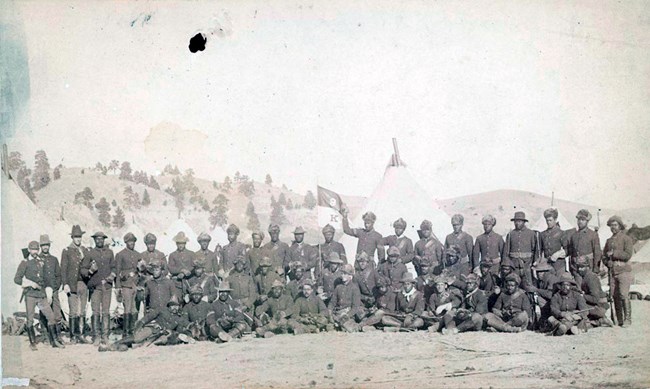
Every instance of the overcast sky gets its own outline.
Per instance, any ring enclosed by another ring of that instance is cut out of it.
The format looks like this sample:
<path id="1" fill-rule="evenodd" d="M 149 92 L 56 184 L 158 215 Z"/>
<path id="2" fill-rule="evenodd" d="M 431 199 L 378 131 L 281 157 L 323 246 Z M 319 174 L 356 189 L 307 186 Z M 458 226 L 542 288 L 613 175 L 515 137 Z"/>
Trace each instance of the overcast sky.
<path id="1" fill-rule="evenodd" d="M 346 194 L 369 195 L 379 180 L 392 151 L 391 137 L 398 138 L 402 158 L 433 197 L 444 198 L 504 188 L 527 190 L 616 209 L 650 205 L 650 166 L 648 133 L 650 129 L 650 5 L 645 1 L 606 2 L 524 1 L 488 2 L 364 2 L 363 6 L 332 2 L 144 2 L 97 3 L 21 2 L 13 7 L 25 30 L 31 91 L 27 114 L 19 118 L 15 137 L 8 141 L 10 148 L 31 156 L 39 147 L 47 150 L 53 165 L 61 161 L 68 166 L 94 165 L 97 160 L 129 160 L 136 168 L 161 169 L 168 162 L 195 169 L 199 176 L 218 180 L 238 170 L 260 181 L 270 172 L 276 181 L 303 192 L 319 184 Z M 189 39 L 200 30 L 208 35 L 206 50 L 192 55 L 188 49 Z"/>

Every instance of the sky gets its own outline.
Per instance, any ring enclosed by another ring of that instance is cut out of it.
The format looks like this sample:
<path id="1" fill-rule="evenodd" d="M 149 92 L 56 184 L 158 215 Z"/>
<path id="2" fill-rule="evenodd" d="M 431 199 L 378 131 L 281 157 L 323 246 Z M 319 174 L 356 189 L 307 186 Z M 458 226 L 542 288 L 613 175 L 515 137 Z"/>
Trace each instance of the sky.
<path id="1" fill-rule="evenodd" d="M 298 191 L 314 190 L 317 184 L 345 194 L 371 195 L 393 151 L 391 139 L 397 137 L 402 159 L 427 191 L 437 199 L 501 189 L 525 190 L 612 209 L 650 206 L 650 137 L 650 4 L 644 1 L 608 2 L 521 1 L 487 2 L 336 2 L 240 2 L 3 2 L 3 24 L 23 33 L 8 36 L 25 47 L 30 94 L 24 109 L 17 113 L 14 127 L 4 133 L 8 147 L 31 158 L 36 150 L 45 148 L 53 165 L 92 166 L 98 161 L 129 160 L 135 168 L 156 171 L 171 163 L 194 170 L 199 177 L 220 180 L 238 170 L 260 181 L 270 172 L 274 180 Z M 206 49 L 192 54 L 188 48 L 190 38 L 201 31 L 207 37 Z"/>

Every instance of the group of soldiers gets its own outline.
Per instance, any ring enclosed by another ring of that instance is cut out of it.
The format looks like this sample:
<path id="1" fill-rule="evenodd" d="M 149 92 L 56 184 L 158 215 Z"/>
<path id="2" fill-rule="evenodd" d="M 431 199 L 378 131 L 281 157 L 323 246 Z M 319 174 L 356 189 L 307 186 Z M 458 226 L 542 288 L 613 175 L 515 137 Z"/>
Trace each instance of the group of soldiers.
<path id="1" fill-rule="evenodd" d="M 62 347 L 60 291 L 67 294 L 69 307 L 69 337 L 71 343 L 92 343 L 102 350 L 123 350 L 145 344 L 173 344 L 209 340 L 223 343 L 250 333 L 263 338 L 286 333 L 300 334 L 327 331 L 408 331 L 425 330 L 447 334 L 471 331 L 521 332 L 528 329 L 560 335 L 578 334 L 596 326 L 631 325 L 631 308 L 628 296 L 632 279 L 629 261 L 633 253 L 633 241 L 624 233 L 625 225 L 617 215 L 607 221 L 612 233 L 602 251 L 597 233 L 589 228 L 590 212 L 581 209 L 576 216 L 577 228 L 563 231 L 557 223 L 558 211 L 552 208 L 543 212 L 549 228 L 540 232 L 529 230 L 525 213 L 517 211 L 511 220 L 515 227 L 504 238 L 493 230 L 497 220 L 490 214 L 482 218 L 484 233 L 475 239 L 463 231 L 464 217 L 456 214 L 451 219 L 453 230 L 442 243 L 432 232 L 432 223 L 425 219 L 418 230 L 419 240 L 415 243 L 403 234 L 408 224 L 401 218 L 394 222 L 395 235 L 383 236 L 373 229 L 376 217 L 371 211 L 363 215 L 364 228 L 350 228 L 347 209 L 343 209 L 343 232 L 358 239 L 354 263 L 349 263 L 344 246 L 334 240 L 336 230 L 329 224 L 322 229 L 325 242 L 314 246 L 304 243 L 305 229 L 297 226 L 291 246 L 279 240 L 280 226 L 268 226 L 270 241 L 263 245 L 265 234 L 260 231 L 252 232 L 252 247 L 239 241 L 240 228 L 232 224 L 227 228 L 228 244 L 209 250 L 211 237 L 204 232 L 197 237 L 200 248 L 196 253 L 186 249 L 188 237 L 181 231 L 173 239 L 178 249 L 167 256 L 156 248 L 157 237 L 150 232 L 143 237 L 147 250 L 138 253 L 134 248 L 138 238 L 129 232 L 124 237 L 125 248 L 115 254 L 106 244 L 107 235 L 100 231 L 93 234 L 94 248 L 82 246 L 83 231 L 77 224 L 72 228 L 70 245 L 62 251 L 60 263 L 51 253 L 49 236 L 30 242 L 14 279 L 23 289 L 27 315 L 26 328 L 31 348 L 36 350 L 35 306 L 52 347 Z M 108 343 L 111 330 L 110 306 L 114 290 L 118 303 L 122 304 L 121 339 Z M 85 313 L 88 299 L 92 310 L 89 341 Z M 609 276 L 610 294 L 603 292 L 600 279 L 605 274 Z M 613 321 L 606 316 L 613 301 Z M 416 276 L 406 267 L 413 266 Z"/>

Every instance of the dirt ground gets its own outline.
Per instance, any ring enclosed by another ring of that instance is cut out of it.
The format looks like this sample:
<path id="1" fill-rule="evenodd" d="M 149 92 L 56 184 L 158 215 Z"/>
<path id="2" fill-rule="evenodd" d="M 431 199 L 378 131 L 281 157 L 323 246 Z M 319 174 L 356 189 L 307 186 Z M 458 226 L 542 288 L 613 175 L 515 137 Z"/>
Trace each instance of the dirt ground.
<path id="1" fill-rule="evenodd" d="M 468 387 L 479 388 L 547 388 L 590 387 L 641 388 L 650 386 L 650 343 L 646 334 L 650 326 L 650 301 L 633 301 L 634 323 L 631 328 L 599 328 L 578 336 L 551 337 L 529 332 L 516 334 L 472 333 L 449 336 L 424 332 L 410 333 L 326 333 L 315 335 L 285 335 L 267 339 L 245 339 L 226 344 L 201 343 L 168 347 L 149 346 L 125 352 L 98 352 L 92 345 L 70 346 L 58 351 L 41 344 L 37 352 L 30 352 L 27 337 L 3 337 L 2 343 L 3 377 L 30 377 L 32 387 L 46 388 L 71 387 L 116 388 L 120 387 L 271 388 L 301 387 L 360 388 Z"/>

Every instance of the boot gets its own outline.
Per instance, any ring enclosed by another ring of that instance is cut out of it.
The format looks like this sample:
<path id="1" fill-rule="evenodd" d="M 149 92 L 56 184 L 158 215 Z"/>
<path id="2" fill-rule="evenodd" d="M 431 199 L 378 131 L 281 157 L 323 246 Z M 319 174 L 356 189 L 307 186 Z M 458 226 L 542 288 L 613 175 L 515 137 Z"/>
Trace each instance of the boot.
<path id="1" fill-rule="evenodd" d="M 86 320 L 86 317 L 83 313 L 80 317 L 80 333 L 82 337 L 85 340 L 87 340 L 87 334 L 92 330 L 90 326 L 88 324 Z"/>
<path id="2" fill-rule="evenodd" d="M 25 327 L 27 332 L 30 344 L 30 348 L 32 351 L 36 351 L 37 350 L 36 341 L 36 337 L 33 325 L 28 327 Z"/>
<path id="3" fill-rule="evenodd" d="M 137 323 L 137 318 L 138 314 L 136 313 L 132 313 L 131 316 L 130 321 L 130 325 L 128 329 L 128 333 L 129 335 L 133 335 L 134 333 L 134 329 L 136 321 Z"/>
<path id="4" fill-rule="evenodd" d="M 73 344 L 78 343 L 77 338 L 76 329 L 77 331 L 77 322 L 78 318 L 73 317 L 69 317 L 69 327 L 70 343 Z"/>
<path id="5" fill-rule="evenodd" d="M 568 329 L 566 325 L 561 323 L 561 324 L 557 325 L 559 326 L 555 329 L 554 334 L 556 336 L 561 336 L 566 334 L 568 330 Z"/>
<path id="6" fill-rule="evenodd" d="M 84 334 L 82 334 L 83 329 L 85 321 L 83 317 L 79 317 L 75 318 L 75 338 L 78 344 L 88 344 L 89 342 L 86 338 Z"/>
<path id="7" fill-rule="evenodd" d="M 101 323 L 102 325 L 102 330 L 101 343 L 106 344 L 108 344 L 108 339 L 110 331 L 110 315 L 104 315 L 103 314 Z"/>
<path id="8" fill-rule="evenodd" d="M 47 329 L 48 329 L 48 338 L 52 347 L 55 348 L 66 348 L 63 344 L 59 342 L 56 336 L 56 325 L 49 325 Z"/>
<path id="9" fill-rule="evenodd" d="M 130 327 L 131 314 L 126 314 L 126 312 L 123 316 L 123 321 L 122 326 L 123 324 L 122 333 L 122 339 L 126 338 L 128 336 L 128 332 Z"/>
<path id="10" fill-rule="evenodd" d="M 65 345 L 65 341 L 64 343 L 62 336 L 61 338 L 61 323 L 57 323 L 55 326 L 55 337 L 58 342 L 63 345 Z"/>
<path id="11" fill-rule="evenodd" d="M 623 302 L 620 298 L 616 298 L 614 299 L 614 303 L 616 318 L 616 324 L 620 326 L 623 326 L 624 322 Z"/>
<path id="12" fill-rule="evenodd" d="M 94 346 L 99 346 L 100 342 L 101 330 L 101 319 L 99 315 L 94 315 L 91 317 L 92 331 L 92 341 Z"/>
<path id="13" fill-rule="evenodd" d="M 629 327 L 631 324 L 631 301 L 629 298 L 623 300 L 624 314 L 624 321 L 622 327 Z"/>

